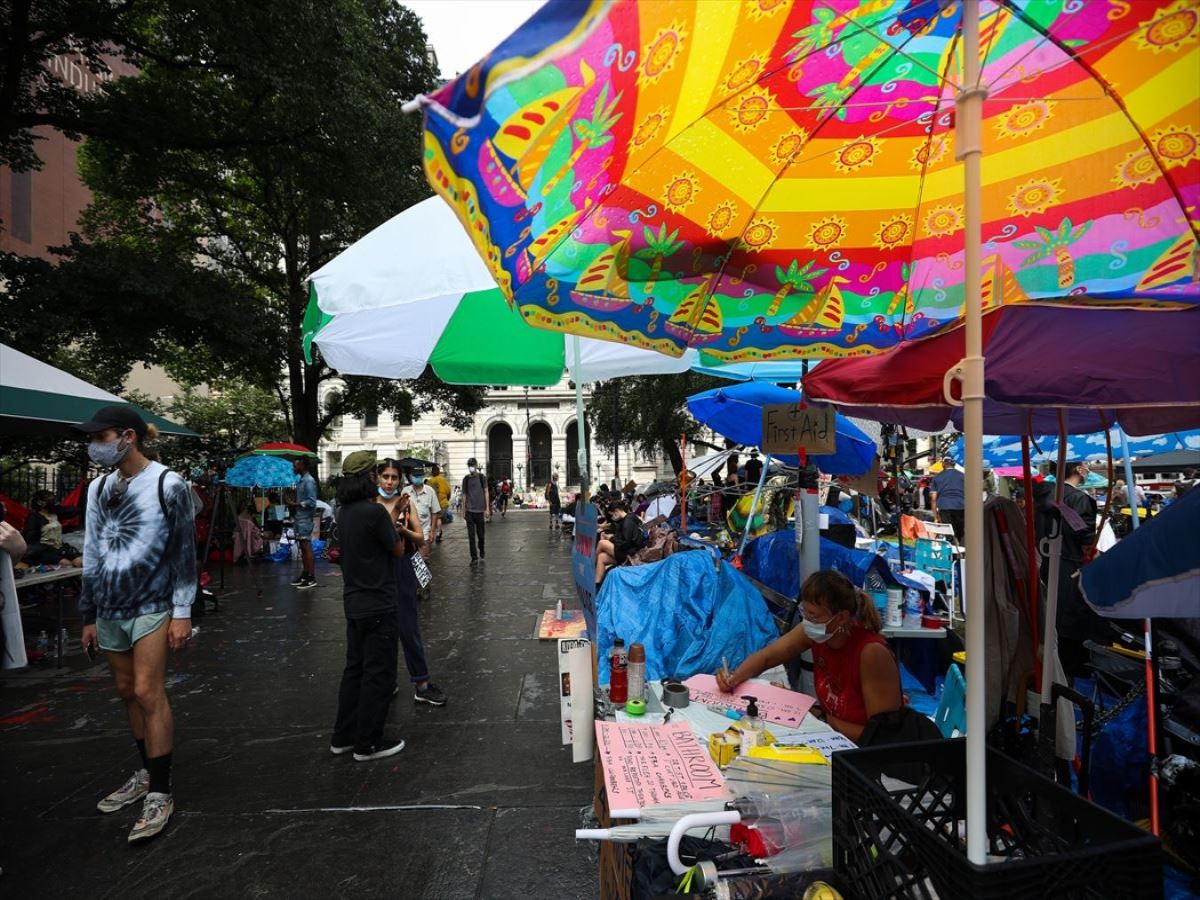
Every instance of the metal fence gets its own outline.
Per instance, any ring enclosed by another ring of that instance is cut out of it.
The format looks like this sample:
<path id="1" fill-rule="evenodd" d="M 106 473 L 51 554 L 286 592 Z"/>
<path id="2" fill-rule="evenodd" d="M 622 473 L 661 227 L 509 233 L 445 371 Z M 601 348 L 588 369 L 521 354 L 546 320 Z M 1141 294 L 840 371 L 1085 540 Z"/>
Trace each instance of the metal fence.
<path id="1" fill-rule="evenodd" d="M 59 502 L 75 489 L 84 473 L 79 466 L 67 463 L 53 465 L 36 463 L 24 463 L 0 470 L 0 493 L 12 498 L 22 504 L 28 506 L 34 493 L 43 490 L 50 490 Z"/>

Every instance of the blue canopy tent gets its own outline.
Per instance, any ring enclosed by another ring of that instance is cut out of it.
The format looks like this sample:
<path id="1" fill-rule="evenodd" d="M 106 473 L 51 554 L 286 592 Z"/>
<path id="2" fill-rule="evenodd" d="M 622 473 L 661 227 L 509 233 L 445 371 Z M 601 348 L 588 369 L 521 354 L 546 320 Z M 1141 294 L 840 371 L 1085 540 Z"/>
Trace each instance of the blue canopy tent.
<path id="1" fill-rule="evenodd" d="M 1085 600 L 1100 616 L 1124 618 L 1200 618 L 1200 490 L 1193 489 L 1081 570 L 1081 587 Z"/>
<path id="2" fill-rule="evenodd" d="M 738 443 L 756 447 L 762 444 L 762 409 L 769 405 L 798 404 L 804 400 L 799 391 L 765 383 L 750 381 L 706 391 L 687 398 L 688 409 L 696 420 L 723 436 Z M 868 435 L 839 413 L 836 417 L 837 440 L 835 453 L 809 456 L 809 461 L 824 472 L 837 475 L 863 475 L 873 468 L 877 451 L 875 442 Z M 788 465 L 798 465 L 798 456 L 781 455 L 776 458 Z"/>

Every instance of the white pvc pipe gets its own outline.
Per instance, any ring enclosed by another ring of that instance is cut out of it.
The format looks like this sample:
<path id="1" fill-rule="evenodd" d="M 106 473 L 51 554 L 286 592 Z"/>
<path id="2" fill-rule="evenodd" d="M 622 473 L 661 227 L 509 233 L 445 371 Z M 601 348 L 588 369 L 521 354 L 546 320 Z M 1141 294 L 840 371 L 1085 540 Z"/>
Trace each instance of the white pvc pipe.
<path id="1" fill-rule="evenodd" d="M 1058 659 L 1056 622 L 1059 588 L 1059 579 L 1061 564 L 1062 526 L 1060 522 L 1059 533 L 1042 544 L 1048 560 L 1047 593 L 1045 607 L 1045 619 L 1042 662 L 1041 701 L 1044 705 L 1049 703 Z"/>
<path id="2" fill-rule="evenodd" d="M 984 359 L 982 349 L 981 268 L 981 134 L 982 102 L 988 91 L 980 85 L 979 32 L 979 0 L 962 0 L 962 34 L 963 74 L 962 89 L 956 98 L 956 157 L 964 163 L 964 277 L 965 349 L 962 386 L 964 433 L 964 468 L 966 485 L 965 524 L 967 570 L 966 575 L 967 728 L 966 745 L 967 790 L 966 794 L 967 854 L 972 864 L 985 864 L 988 844 L 986 828 L 986 758 L 984 564 L 983 496 L 981 491 L 983 448 Z"/>
<path id="3" fill-rule="evenodd" d="M 820 503 L 817 491 L 806 488 L 800 490 L 799 504 L 795 514 L 801 517 L 803 525 L 801 545 L 799 549 L 800 569 L 800 585 L 810 576 L 820 570 Z"/>
<path id="4" fill-rule="evenodd" d="M 673 827 L 668 838 L 667 849 L 667 860 L 674 874 L 681 877 L 690 867 L 685 865 L 680 861 L 678 853 L 681 840 L 686 832 L 696 828 L 738 824 L 741 820 L 740 814 L 735 811 L 692 814 L 682 817 Z"/>
<path id="5" fill-rule="evenodd" d="M 577 451 L 577 462 L 580 473 L 581 485 L 581 490 L 585 498 L 589 495 L 590 481 L 590 473 L 588 465 L 588 459 L 584 409 L 582 395 L 582 383 L 581 346 L 579 336 L 573 334 L 574 374 L 576 411 L 577 419 L 577 433 L 579 444 Z"/>
<path id="6" fill-rule="evenodd" d="M 576 840 L 609 840 L 611 837 L 611 829 L 577 829 L 575 833 Z"/>

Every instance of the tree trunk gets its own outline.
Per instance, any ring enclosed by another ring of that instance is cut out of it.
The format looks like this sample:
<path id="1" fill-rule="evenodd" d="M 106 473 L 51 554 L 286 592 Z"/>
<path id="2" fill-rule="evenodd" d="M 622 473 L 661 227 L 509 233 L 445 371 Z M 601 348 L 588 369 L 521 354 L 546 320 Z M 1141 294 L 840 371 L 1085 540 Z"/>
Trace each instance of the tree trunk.
<path id="1" fill-rule="evenodd" d="M 784 299 L 790 292 L 792 287 L 791 283 L 784 281 L 774 295 L 765 315 L 769 319 L 776 315 Z"/>
<path id="2" fill-rule="evenodd" d="M 664 454 L 670 462 L 675 475 L 678 476 L 683 468 L 683 461 L 682 456 L 674 435 L 665 435 L 660 438 L 662 447 Z"/>

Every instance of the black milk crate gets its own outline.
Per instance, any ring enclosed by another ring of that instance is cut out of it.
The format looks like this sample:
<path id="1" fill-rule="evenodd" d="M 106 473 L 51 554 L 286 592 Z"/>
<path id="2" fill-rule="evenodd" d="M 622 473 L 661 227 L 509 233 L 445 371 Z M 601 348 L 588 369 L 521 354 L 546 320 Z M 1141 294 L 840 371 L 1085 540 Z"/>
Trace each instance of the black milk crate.
<path id="1" fill-rule="evenodd" d="M 966 738 L 902 744 L 838 752 L 832 757 L 834 866 L 853 896 L 864 898 L 909 898 L 951 900 L 1036 897 L 1069 898 L 1135 898 L 1149 900 L 1162 897 L 1162 852 L 1159 839 L 989 747 L 987 765 L 987 817 L 989 862 L 976 866 L 966 857 Z"/>

